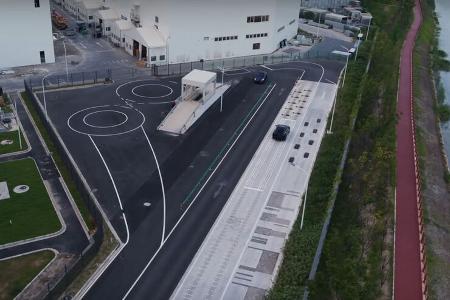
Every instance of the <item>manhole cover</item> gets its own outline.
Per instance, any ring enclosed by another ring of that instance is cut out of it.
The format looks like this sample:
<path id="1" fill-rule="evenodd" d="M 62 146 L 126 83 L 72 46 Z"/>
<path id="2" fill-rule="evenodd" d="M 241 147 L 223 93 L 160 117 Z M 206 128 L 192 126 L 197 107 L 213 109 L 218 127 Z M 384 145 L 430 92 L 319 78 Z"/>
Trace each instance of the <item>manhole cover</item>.
<path id="1" fill-rule="evenodd" d="M 13 144 L 13 141 L 11 140 L 2 140 L 0 143 L 2 145 L 9 145 Z"/>
<path id="2" fill-rule="evenodd" d="M 16 186 L 13 190 L 15 193 L 19 194 L 23 193 L 28 192 L 30 188 L 28 187 L 30 186 L 24 185 L 20 185 Z"/>

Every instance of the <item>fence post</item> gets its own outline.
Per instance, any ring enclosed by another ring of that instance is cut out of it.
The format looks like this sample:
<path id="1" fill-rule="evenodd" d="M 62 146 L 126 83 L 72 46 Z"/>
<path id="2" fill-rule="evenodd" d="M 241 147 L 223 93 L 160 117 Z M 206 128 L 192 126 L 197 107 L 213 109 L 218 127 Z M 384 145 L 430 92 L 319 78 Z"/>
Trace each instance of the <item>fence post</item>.
<path id="1" fill-rule="evenodd" d="M 181 71 L 181 63 L 179 63 L 179 74 L 183 73 Z"/>
<path id="2" fill-rule="evenodd" d="M 94 83 L 97 83 L 97 75 L 98 77 L 97 71 L 95 71 Z"/>
<path id="3" fill-rule="evenodd" d="M 84 80 L 85 82 L 84 76 L 84 72 L 82 72 L 82 83 L 84 86 Z"/>

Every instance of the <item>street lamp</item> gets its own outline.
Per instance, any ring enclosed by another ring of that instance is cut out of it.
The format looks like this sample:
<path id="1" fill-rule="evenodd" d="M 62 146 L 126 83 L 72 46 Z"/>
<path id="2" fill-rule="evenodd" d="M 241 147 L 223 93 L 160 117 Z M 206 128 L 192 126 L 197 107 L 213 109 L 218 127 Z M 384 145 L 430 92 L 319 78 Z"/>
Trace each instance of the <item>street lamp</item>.
<path id="1" fill-rule="evenodd" d="M 46 101 L 45 90 L 45 79 L 51 74 L 49 74 L 45 75 L 42 79 L 42 90 L 43 96 L 44 108 L 46 120 L 48 121 L 48 117 Z"/>
<path id="2" fill-rule="evenodd" d="M 347 50 L 346 57 L 346 63 L 344 73 L 342 87 L 344 87 L 345 83 L 345 81 L 347 70 L 349 58 L 351 54 L 355 52 L 355 48 L 351 48 L 349 49 L 341 45 L 341 47 Z"/>
<path id="3" fill-rule="evenodd" d="M 363 34 L 361 33 L 359 33 L 357 37 L 358 37 L 358 41 L 356 49 L 355 57 L 355 61 L 356 61 L 358 53 L 359 48 L 361 41 L 362 36 L 363 38 Z"/>
<path id="4" fill-rule="evenodd" d="M 222 88 L 224 84 L 224 75 L 225 69 L 223 64 L 221 68 L 220 69 L 222 74 L 221 83 Z M 222 92 L 220 103 L 220 112 L 222 112 L 223 108 L 223 94 Z"/>
<path id="5" fill-rule="evenodd" d="M 68 84 L 69 81 L 68 65 L 67 57 L 67 53 L 65 41 L 63 39 L 62 43 L 63 41 L 64 52 L 65 58 L 66 74 L 66 80 Z"/>
<path id="6" fill-rule="evenodd" d="M 365 40 L 369 39 L 368 38 L 370 29 L 371 23 L 372 18 L 370 18 L 369 21 L 368 29 L 366 35 Z"/>
<path id="7" fill-rule="evenodd" d="M 306 207 L 307 197 L 309 183 L 310 175 L 304 169 L 297 166 L 296 164 L 292 163 L 291 164 L 291 165 L 304 173 L 307 179 L 305 183 L 305 190 L 303 207 L 301 221 L 300 226 L 300 230 L 302 230 L 304 222 L 305 211 Z"/>
<path id="8" fill-rule="evenodd" d="M 332 129 L 334 118 L 336 104 L 337 96 L 337 90 L 334 97 L 332 113 L 330 124 L 330 126 L 328 130 L 327 129 L 327 134 L 332 134 Z M 332 83 L 336 85 L 338 85 L 334 82 L 330 81 Z"/>

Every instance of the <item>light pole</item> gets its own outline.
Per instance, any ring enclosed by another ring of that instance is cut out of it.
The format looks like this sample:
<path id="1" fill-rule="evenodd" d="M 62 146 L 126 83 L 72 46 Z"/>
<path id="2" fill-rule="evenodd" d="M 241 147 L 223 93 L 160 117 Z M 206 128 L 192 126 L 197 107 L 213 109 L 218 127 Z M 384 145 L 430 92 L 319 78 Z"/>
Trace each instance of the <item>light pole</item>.
<path id="1" fill-rule="evenodd" d="M 328 130 L 327 129 L 327 134 L 332 134 L 332 129 L 334 118 L 336 104 L 337 96 L 337 90 L 334 97 L 332 113 L 330 124 L 330 126 Z M 337 85 L 336 83 L 332 82 L 333 84 Z"/>
<path id="2" fill-rule="evenodd" d="M 344 87 L 345 83 L 345 81 L 347 70 L 349 58 L 351 54 L 355 52 L 355 49 L 353 48 L 349 49 L 341 45 L 341 47 L 342 47 L 347 50 L 346 57 L 346 63 L 344 73 L 342 87 Z"/>
<path id="3" fill-rule="evenodd" d="M 225 69 L 224 66 L 222 66 L 221 71 L 222 74 L 221 83 L 222 88 L 224 84 L 224 73 Z M 222 92 L 220 103 L 220 112 L 222 112 L 223 108 L 223 94 Z"/>
<path id="4" fill-rule="evenodd" d="M 68 65 L 67 56 L 66 45 L 64 40 L 62 41 L 63 43 L 64 51 L 65 59 L 66 75 L 66 80 L 68 84 L 69 81 Z"/>
<path id="5" fill-rule="evenodd" d="M 303 207 L 301 221 L 300 226 L 300 230 L 302 230 L 304 222 L 305 211 L 306 207 L 307 197 L 309 183 L 310 175 L 304 169 L 297 166 L 296 164 L 292 163 L 290 164 L 293 166 L 305 174 L 305 175 L 307 179 L 305 183 L 305 190 Z"/>
<path id="6" fill-rule="evenodd" d="M 369 19 L 369 23 L 368 28 L 365 39 L 366 41 L 368 38 L 370 29 L 372 17 Z"/>
<path id="7" fill-rule="evenodd" d="M 48 117 L 46 101 L 45 88 L 45 79 L 51 74 L 49 74 L 45 75 L 42 79 L 42 90 L 43 96 L 44 108 L 46 120 L 48 121 Z"/>
<path id="8" fill-rule="evenodd" d="M 355 57 L 355 61 L 356 61 L 358 54 L 359 46 L 360 48 L 361 39 L 363 36 L 362 32 L 361 34 L 360 32 L 357 37 L 358 37 L 358 43 L 356 49 Z"/>

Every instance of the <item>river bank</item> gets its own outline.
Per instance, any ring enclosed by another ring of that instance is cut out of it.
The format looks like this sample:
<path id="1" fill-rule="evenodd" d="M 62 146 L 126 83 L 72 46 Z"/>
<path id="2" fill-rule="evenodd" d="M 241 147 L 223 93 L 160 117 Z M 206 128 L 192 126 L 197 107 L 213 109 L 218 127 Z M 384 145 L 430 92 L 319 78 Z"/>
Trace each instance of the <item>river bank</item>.
<path id="1" fill-rule="evenodd" d="M 436 72 L 434 59 L 436 58 L 433 54 L 437 48 L 438 43 L 437 28 L 437 20 L 434 16 L 434 0 L 422 1 L 424 22 L 419 34 L 414 55 L 414 91 L 418 148 L 419 152 L 421 183 L 421 194 L 424 205 L 425 238 L 427 265 L 427 275 L 429 299 L 450 299 L 450 291 L 448 287 L 450 280 L 450 270 L 447 265 L 450 260 L 450 219 L 450 194 L 446 180 L 448 177 L 446 153 L 445 149 L 448 144 L 443 146 L 443 141 L 449 142 L 450 134 L 450 126 L 440 126 L 438 106 L 438 90 L 435 85 L 439 82 L 434 80 Z"/>

